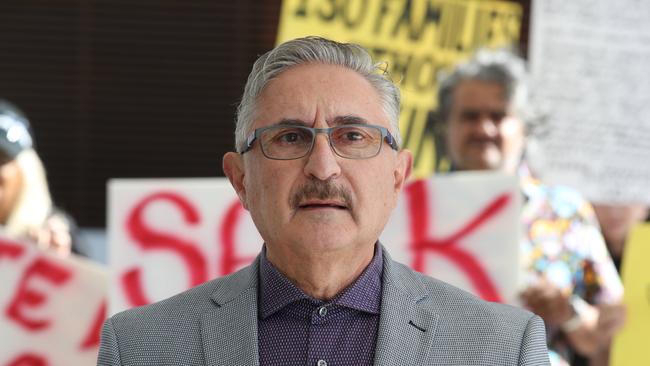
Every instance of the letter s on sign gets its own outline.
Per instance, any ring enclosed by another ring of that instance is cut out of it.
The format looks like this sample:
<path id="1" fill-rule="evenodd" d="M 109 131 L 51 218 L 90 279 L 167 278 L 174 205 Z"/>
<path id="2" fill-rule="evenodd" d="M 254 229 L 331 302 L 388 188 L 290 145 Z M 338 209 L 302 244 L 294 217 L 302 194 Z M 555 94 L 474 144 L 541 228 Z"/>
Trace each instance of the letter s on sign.
<path id="1" fill-rule="evenodd" d="M 47 366 L 48 362 L 43 358 L 39 356 L 32 354 L 24 354 L 19 356 L 9 363 L 7 366 Z"/>
<path id="2" fill-rule="evenodd" d="M 39 277 L 48 281 L 57 286 L 63 285 L 73 274 L 68 269 L 48 260 L 44 258 L 38 258 L 26 269 L 21 279 L 14 297 L 10 303 L 6 310 L 6 315 L 11 319 L 28 330 L 33 331 L 37 331 L 49 326 L 50 321 L 46 319 L 36 319 L 28 317 L 23 311 L 25 307 L 36 307 L 45 303 L 47 299 L 46 295 L 34 289 L 29 287 L 30 280 Z"/>
<path id="3" fill-rule="evenodd" d="M 143 218 L 144 212 L 147 206 L 156 201 L 168 201 L 180 210 L 186 223 L 197 226 L 200 222 L 199 213 L 187 199 L 175 192 L 159 192 L 147 196 L 139 202 L 128 216 L 126 223 L 126 231 L 143 250 L 164 250 L 173 252 L 179 256 L 185 264 L 190 275 L 190 288 L 208 280 L 207 265 L 205 260 L 195 243 L 183 239 L 167 233 L 158 232 L 147 226 Z M 125 273 L 122 278 L 122 283 L 128 300 L 132 306 L 140 306 L 151 302 L 146 298 L 142 287 L 141 268 L 133 268 Z"/>

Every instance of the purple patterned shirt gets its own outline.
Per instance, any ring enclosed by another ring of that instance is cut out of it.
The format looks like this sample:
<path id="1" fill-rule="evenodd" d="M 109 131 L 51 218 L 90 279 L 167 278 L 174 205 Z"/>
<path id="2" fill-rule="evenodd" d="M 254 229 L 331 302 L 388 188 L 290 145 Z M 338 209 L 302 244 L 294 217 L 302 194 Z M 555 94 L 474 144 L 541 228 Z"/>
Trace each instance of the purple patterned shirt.
<path id="1" fill-rule="evenodd" d="M 306 294 L 275 268 L 266 258 L 265 249 L 262 254 L 260 264 L 260 286 L 258 328 L 259 358 L 261 366 L 274 366 L 306 365 L 321 366 L 354 365 L 373 365 L 381 301 L 381 281 L 383 269 L 383 259 L 380 245 L 376 245 L 374 258 L 354 283 L 330 301 L 326 302 L 312 298 Z"/>

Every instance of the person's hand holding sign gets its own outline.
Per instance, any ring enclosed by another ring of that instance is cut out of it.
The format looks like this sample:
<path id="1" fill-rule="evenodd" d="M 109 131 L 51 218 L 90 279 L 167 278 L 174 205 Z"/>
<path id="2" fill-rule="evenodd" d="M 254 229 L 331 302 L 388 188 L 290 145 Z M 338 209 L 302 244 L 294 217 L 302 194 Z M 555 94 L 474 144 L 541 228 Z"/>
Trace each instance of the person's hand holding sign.
<path id="1" fill-rule="evenodd" d="M 541 279 L 539 282 L 527 288 L 521 295 L 521 297 L 526 307 L 544 319 L 547 325 L 559 327 L 573 317 L 574 313 L 571 303 L 571 296 L 562 292 L 557 286 L 545 279 Z"/>

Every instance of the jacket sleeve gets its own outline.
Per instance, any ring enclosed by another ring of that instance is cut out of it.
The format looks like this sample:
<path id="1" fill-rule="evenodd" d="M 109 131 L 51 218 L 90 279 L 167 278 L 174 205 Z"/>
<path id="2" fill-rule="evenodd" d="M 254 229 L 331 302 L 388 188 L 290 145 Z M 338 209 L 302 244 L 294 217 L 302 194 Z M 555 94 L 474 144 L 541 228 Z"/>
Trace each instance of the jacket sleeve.
<path id="1" fill-rule="evenodd" d="M 534 315 L 529 318 L 527 326 L 522 339 L 518 365 L 528 365 L 532 366 L 543 365 L 550 365 L 546 339 L 546 333 L 544 324 L 541 318 L 536 315 Z"/>
<path id="2" fill-rule="evenodd" d="M 122 365 L 120 358 L 118 343 L 116 334 L 113 327 L 111 317 L 105 321 L 102 329 L 101 340 L 97 364 L 97 366 L 115 366 Z"/>

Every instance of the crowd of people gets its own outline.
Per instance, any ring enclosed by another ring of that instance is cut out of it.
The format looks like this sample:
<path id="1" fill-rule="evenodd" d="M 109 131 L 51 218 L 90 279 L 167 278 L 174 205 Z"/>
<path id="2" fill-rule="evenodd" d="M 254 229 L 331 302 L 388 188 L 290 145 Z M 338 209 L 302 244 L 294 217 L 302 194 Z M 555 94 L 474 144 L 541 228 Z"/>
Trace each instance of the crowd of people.
<path id="1" fill-rule="evenodd" d="M 544 332 L 539 319 L 513 310 L 480 303 L 449 287 L 419 275 L 393 262 L 376 241 L 410 172 L 411 154 L 399 147 L 399 92 L 391 80 L 376 70 L 370 57 L 363 48 L 312 37 L 285 43 L 261 57 L 254 66 L 238 111 L 236 141 L 237 151 L 224 156 L 224 170 L 265 241 L 264 249 L 254 264 L 230 278 L 220 279 L 159 305 L 121 314 L 106 321 L 99 364 L 114 365 L 133 360 L 195 359 L 201 315 L 214 307 L 225 309 L 219 324 L 202 323 L 214 332 L 225 325 L 234 335 L 210 339 L 225 350 L 199 356 L 223 360 L 236 356 L 268 365 L 307 361 L 320 366 L 342 362 L 384 360 L 399 361 L 405 341 L 414 342 L 424 354 L 410 356 L 437 362 L 452 360 L 475 361 L 470 350 L 463 356 L 459 345 L 435 344 L 442 353 L 436 356 L 423 345 L 433 342 L 426 333 L 430 328 L 468 348 L 490 343 L 494 348 L 493 360 L 484 364 L 510 364 L 500 342 L 522 345 L 515 350 L 521 364 L 537 364 Z M 518 177 L 524 201 L 521 217 L 521 267 L 525 269 L 525 287 L 520 296 L 522 306 L 544 320 L 549 361 L 554 365 L 607 365 L 612 338 L 627 321 L 620 272 L 626 238 L 634 224 L 648 220 L 649 206 L 640 202 L 627 205 L 587 202 L 574 188 L 545 184 L 530 169 L 526 159 L 526 142 L 535 120 L 524 59 L 507 50 L 481 50 L 440 78 L 437 106 L 451 171 L 494 170 Z M 34 138 L 27 116 L 8 101 L 0 99 L 0 225 L 5 236 L 28 239 L 41 248 L 66 256 L 75 250 L 75 220 L 53 205 L 43 165 L 35 149 Z M 178 334 L 188 338 L 168 349 L 150 333 L 171 337 L 169 331 L 180 327 L 174 314 L 182 313 L 189 319 Z M 321 340 L 326 352 L 317 356 L 306 342 L 311 336 Z M 441 292 L 457 309 L 442 310 L 436 299 Z M 394 307 L 397 296 L 416 296 L 414 304 Z M 489 317 L 481 321 L 468 316 L 465 306 Z M 132 353 L 116 348 L 119 339 L 137 348 Z M 514 323 L 494 326 L 493 320 L 504 316 Z M 245 318 L 260 310 L 260 320 L 253 323 Z M 426 314 L 436 311 L 444 315 L 433 322 Z M 381 291 L 396 285 L 393 296 Z M 312 333 L 310 322 L 324 327 Z M 325 323 L 328 312 L 336 321 Z M 463 327 L 477 331 L 470 336 Z M 257 347 L 259 354 L 246 354 Z M 241 322 L 235 330 L 233 318 Z"/>

